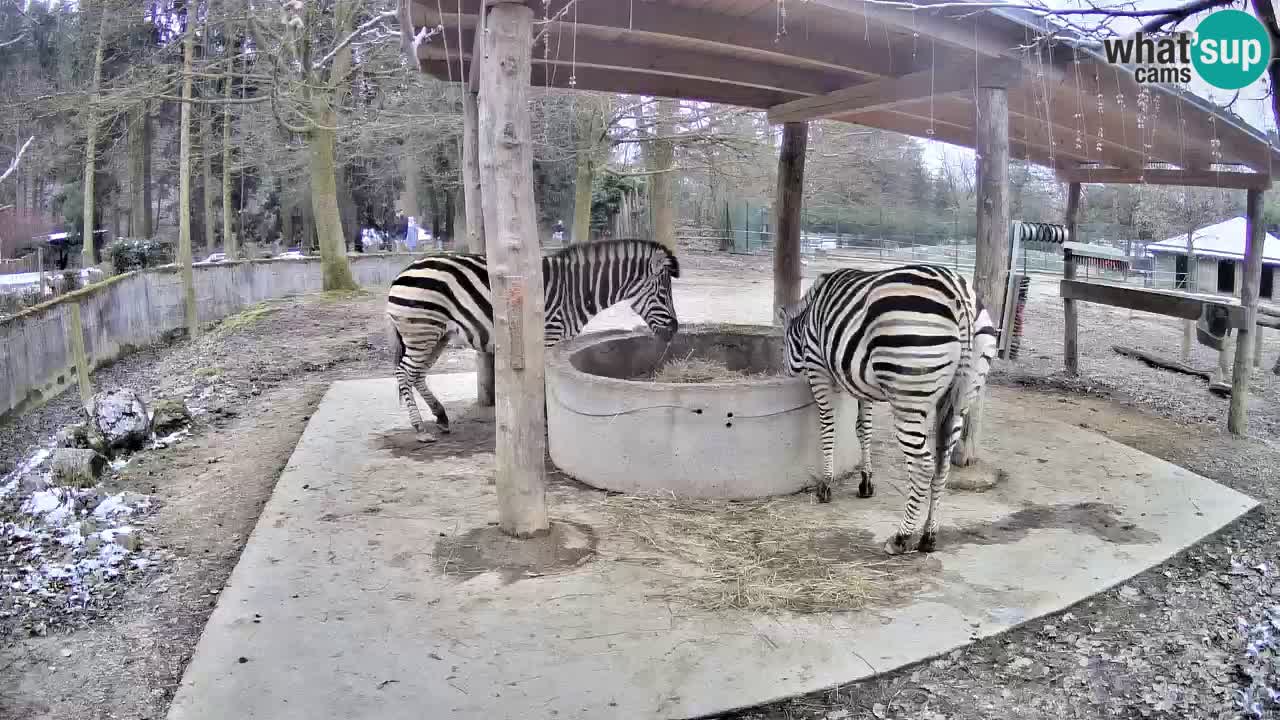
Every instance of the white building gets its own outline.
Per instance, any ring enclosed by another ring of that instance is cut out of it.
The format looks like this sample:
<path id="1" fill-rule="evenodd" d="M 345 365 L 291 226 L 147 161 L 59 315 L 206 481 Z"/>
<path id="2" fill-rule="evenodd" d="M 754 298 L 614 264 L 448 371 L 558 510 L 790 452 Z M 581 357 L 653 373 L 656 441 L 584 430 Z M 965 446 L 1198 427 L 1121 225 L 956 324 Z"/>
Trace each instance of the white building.
<path id="1" fill-rule="evenodd" d="M 1239 295 L 1243 276 L 1243 263 L 1247 222 L 1244 217 L 1237 217 L 1193 232 L 1193 254 L 1195 258 L 1194 279 L 1194 290 L 1203 293 Z M 1156 275 L 1180 289 L 1186 289 L 1188 268 L 1186 235 L 1182 234 L 1148 246 L 1148 250 L 1155 255 Z M 1266 233 L 1263 256 L 1263 265 L 1260 298 L 1273 299 L 1276 269 L 1280 264 L 1280 239 Z"/>

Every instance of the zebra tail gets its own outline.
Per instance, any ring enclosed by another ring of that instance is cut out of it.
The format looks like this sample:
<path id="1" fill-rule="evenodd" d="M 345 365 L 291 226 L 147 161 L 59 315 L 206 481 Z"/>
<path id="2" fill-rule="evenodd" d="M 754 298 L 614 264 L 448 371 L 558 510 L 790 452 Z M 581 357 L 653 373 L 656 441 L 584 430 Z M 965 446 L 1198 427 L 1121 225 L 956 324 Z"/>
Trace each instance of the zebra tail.
<path id="1" fill-rule="evenodd" d="M 935 447 L 934 451 L 935 469 L 935 478 L 943 471 L 950 460 L 946 455 L 946 451 L 950 437 L 951 427 L 958 410 L 958 406 L 964 396 L 965 388 L 963 379 L 966 374 L 963 369 L 957 373 L 946 393 L 939 399 L 937 407 L 934 431 Z"/>
<path id="2" fill-rule="evenodd" d="M 393 320 L 388 320 L 389 339 L 393 357 L 393 364 L 397 368 L 405 354 L 405 350 L 402 337 Z"/>

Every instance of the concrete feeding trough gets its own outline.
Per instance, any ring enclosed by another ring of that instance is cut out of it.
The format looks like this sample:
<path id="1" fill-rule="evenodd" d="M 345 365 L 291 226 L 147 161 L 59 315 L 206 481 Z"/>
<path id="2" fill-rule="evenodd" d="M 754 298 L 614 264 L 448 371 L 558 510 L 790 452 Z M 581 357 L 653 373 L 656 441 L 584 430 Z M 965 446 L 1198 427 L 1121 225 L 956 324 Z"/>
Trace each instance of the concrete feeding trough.
<path id="1" fill-rule="evenodd" d="M 740 499 L 795 493 L 811 483 L 821 468 L 817 413 L 806 380 L 782 376 L 782 336 L 771 327 L 745 325 L 708 325 L 683 328 L 669 344 L 645 332 L 612 331 L 583 335 L 550 351 L 547 364 L 548 439 L 551 459 L 563 472 L 592 487 L 626 493 L 672 493 L 682 497 Z M 852 423 L 857 411 L 852 397 L 837 398 L 836 413 L 849 421 L 837 424 L 836 475 L 855 471 L 861 458 Z M 695 359 L 728 369 L 712 382 L 658 382 L 652 378 L 665 364 Z"/>

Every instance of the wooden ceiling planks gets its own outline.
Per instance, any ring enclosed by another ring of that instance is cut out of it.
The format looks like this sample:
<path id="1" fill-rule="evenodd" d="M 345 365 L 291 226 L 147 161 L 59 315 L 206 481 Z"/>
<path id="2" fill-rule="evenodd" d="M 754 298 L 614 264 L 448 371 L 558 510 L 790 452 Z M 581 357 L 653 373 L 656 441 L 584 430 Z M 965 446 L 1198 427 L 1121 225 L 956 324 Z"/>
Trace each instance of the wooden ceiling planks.
<path id="1" fill-rule="evenodd" d="M 785 31 L 776 0 L 580 0 L 552 25 L 551 46 L 534 48 L 534 85 L 564 88 L 573 74 L 578 89 L 652 95 L 730 104 L 760 109 L 940 67 L 953 69 L 999 57 L 1023 62 L 1023 73 L 1010 89 L 1010 133 L 1018 156 L 1062 167 L 1085 163 L 1130 169 L 1158 161 L 1198 171 L 1212 164 L 1238 164 L 1266 174 L 1280 162 L 1280 152 L 1242 121 L 1212 111 L 1206 103 L 1161 89 L 1150 89 L 1151 101 L 1138 133 L 1140 87 L 1130 74 L 1083 52 L 1066 49 L 1060 40 L 1050 49 L 1035 45 L 1039 20 L 1014 18 L 1010 13 L 956 7 L 912 11 L 853 0 L 813 0 L 786 4 Z M 419 46 L 420 68 L 438 77 L 457 79 L 458 29 L 468 45 L 482 0 L 409 0 L 414 27 L 445 26 L 450 34 L 447 64 L 442 42 Z M 920 114 L 928 100 L 915 101 L 904 91 L 888 104 L 871 104 L 875 112 L 837 114 L 825 103 L 826 116 L 926 138 L 929 118 Z M 941 106 L 947 135 L 934 138 L 972 148 L 974 113 L 972 92 L 933 97 L 935 126 Z M 546 28 L 541 1 L 530 3 L 537 14 L 535 34 Z M 552 14 L 564 6 L 564 0 L 551 1 Z M 852 104 L 862 94 L 849 91 Z M 575 15 L 577 48 L 573 53 Z"/>

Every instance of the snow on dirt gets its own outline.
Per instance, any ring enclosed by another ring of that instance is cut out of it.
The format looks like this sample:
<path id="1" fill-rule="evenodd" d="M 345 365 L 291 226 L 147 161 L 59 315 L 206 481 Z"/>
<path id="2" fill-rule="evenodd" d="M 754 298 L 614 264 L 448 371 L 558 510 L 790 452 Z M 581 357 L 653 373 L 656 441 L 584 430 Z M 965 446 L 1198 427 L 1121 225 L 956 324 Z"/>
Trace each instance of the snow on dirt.
<path id="1" fill-rule="evenodd" d="M 92 618 L 101 605 L 101 597 L 106 586 L 144 571 L 158 559 L 158 554 L 142 543 L 142 528 L 130 524 L 144 517 L 151 504 L 147 496 L 127 492 L 105 495 L 100 485 L 90 488 L 52 486 L 25 495 L 11 490 L 0 501 L 0 636 L 20 625 L 36 635 L 47 632 L 50 626 Z M 5 488 L 15 488 L 28 473 L 43 473 L 42 486 L 48 483 L 47 471 L 40 468 L 48 449 L 42 449 L 21 465 L 25 472 L 17 473 Z"/>

